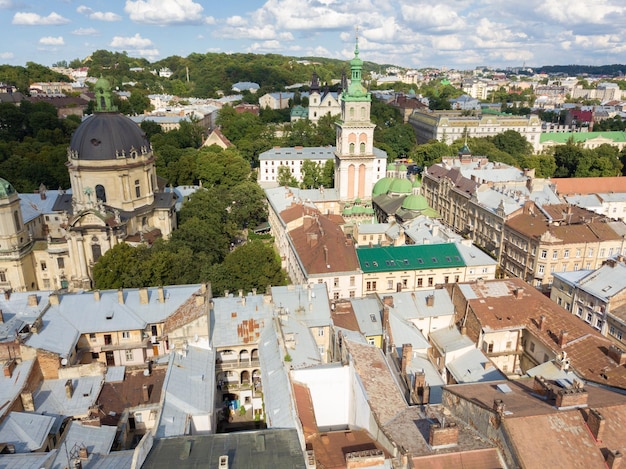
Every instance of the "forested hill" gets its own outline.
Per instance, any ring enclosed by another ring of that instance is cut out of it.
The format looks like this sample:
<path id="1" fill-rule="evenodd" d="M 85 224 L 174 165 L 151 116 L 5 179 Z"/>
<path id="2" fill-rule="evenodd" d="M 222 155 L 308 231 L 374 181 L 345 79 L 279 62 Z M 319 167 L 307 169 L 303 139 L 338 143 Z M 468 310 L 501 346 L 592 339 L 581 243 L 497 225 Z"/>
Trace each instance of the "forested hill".
<path id="1" fill-rule="evenodd" d="M 534 69 L 540 73 L 553 74 L 561 73 L 570 76 L 593 75 L 604 75 L 612 77 L 622 76 L 626 71 L 626 64 L 614 64 L 610 65 L 595 66 L 585 65 L 560 65 L 544 66 Z"/>
<path id="2" fill-rule="evenodd" d="M 75 59 L 69 62 L 63 61 L 60 65 L 76 68 L 84 66 L 89 67 L 89 75 L 95 77 L 104 76 L 120 89 L 128 88 L 128 83 L 133 83 L 136 88 L 143 89 L 151 93 L 168 93 L 183 97 L 217 97 L 220 91 L 228 93 L 235 82 L 253 82 L 259 84 L 261 93 L 280 90 L 287 86 L 299 83 L 309 84 L 314 69 L 322 85 L 340 79 L 343 71 L 350 75 L 349 60 L 314 57 L 297 58 L 275 54 L 228 53 L 193 53 L 186 57 L 172 56 L 152 63 L 145 59 L 130 57 L 124 53 L 97 50 L 85 59 Z M 24 67 L 13 67 L 6 65 L 0 65 L 0 81 L 13 83 L 25 94 L 28 90 L 28 81 L 46 81 L 41 73 L 33 74 L 24 73 Z M 366 74 L 373 70 L 380 71 L 389 66 L 364 61 L 364 70 Z M 168 78 L 160 77 L 150 72 L 168 67 L 174 74 Z M 60 81 L 60 77 L 56 75 L 47 79 Z M 35 70 L 35 64 L 28 64 L 30 69 Z M 50 70 L 41 65 L 41 69 Z"/>

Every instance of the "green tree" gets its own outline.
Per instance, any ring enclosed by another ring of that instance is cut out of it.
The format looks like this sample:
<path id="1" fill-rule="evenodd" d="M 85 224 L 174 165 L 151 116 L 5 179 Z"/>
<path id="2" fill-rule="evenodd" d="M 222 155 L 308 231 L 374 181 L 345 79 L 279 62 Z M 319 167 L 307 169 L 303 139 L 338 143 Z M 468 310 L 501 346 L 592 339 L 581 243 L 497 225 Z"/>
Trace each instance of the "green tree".
<path id="1" fill-rule="evenodd" d="M 302 181 L 300 185 L 303 188 L 310 189 L 314 189 L 319 188 L 322 183 L 322 168 L 320 164 L 309 160 L 304 160 L 301 167 Z"/>
<path id="2" fill-rule="evenodd" d="M 94 266 L 93 270 L 94 284 L 94 288 L 99 289 L 134 288 L 146 286 L 150 285 L 149 271 L 146 268 L 146 263 L 149 258 L 149 251 L 145 246 L 133 247 L 125 243 L 120 243 L 105 253 Z"/>
<path id="3" fill-rule="evenodd" d="M 519 132 L 512 130 L 506 130 L 506 131 L 496 135 L 493 138 L 493 142 L 496 147 L 514 157 L 519 163 L 525 157 L 533 153 L 532 145 Z"/>
<path id="4" fill-rule="evenodd" d="M 298 185 L 298 182 L 291 172 L 290 168 L 284 165 L 280 165 L 277 170 L 277 181 L 280 186 L 295 187 Z"/>
<path id="5" fill-rule="evenodd" d="M 243 158 L 239 154 L 235 149 L 230 148 L 225 150 L 215 145 L 208 147 L 203 147 L 198 153 L 196 164 L 196 173 L 197 177 L 206 187 L 215 186 L 219 186 L 232 187 L 246 180 L 250 177 L 251 171 L 250 164 Z"/>
<path id="6" fill-rule="evenodd" d="M 232 187 L 229 191 L 229 200 L 231 203 L 228 212 L 228 220 L 232 222 L 238 229 L 244 229 L 250 227 L 254 228 L 263 222 L 267 220 L 267 209 L 265 193 L 255 181 L 244 181 Z"/>

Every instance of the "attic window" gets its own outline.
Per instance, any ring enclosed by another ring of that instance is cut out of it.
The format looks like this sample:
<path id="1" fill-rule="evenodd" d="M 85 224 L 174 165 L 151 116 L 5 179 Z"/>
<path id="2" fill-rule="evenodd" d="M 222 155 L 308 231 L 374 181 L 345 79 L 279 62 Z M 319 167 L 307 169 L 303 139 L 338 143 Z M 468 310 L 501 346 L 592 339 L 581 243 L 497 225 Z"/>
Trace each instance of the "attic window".
<path id="1" fill-rule="evenodd" d="M 389 262 L 391 266 L 395 266 L 395 260 L 390 260 Z"/>
<path id="2" fill-rule="evenodd" d="M 418 258 L 417 261 L 419 264 L 423 264 L 424 262 L 422 258 Z"/>
<path id="3" fill-rule="evenodd" d="M 409 265 L 409 263 L 408 259 L 404 259 L 403 261 L 405 265 Z"/>
<path id="4" fill-rule="evenodd" d="M 436 257 L 432 257 L 431 259 L 433 263 L 437 263 L 438 261 Z"/>
<path id="5" fill-rule="evenodd" d="M 447 262 L 451 262 L 452 260 L 450 256 L 446 256 L 446 260 Z"/>
<path id="6" fill-rule="evenodd" d="M 374 267 L 378 267 L 378 265 L 377 261 L 373 261 L 372 263 Z"/>
<path id="7" fill-rule="evenodd" d="M 609 291 L 612 287 L 613 286 L 609 285 L 605 287 L 601 290 L 604 292 L 605 292 Z"/>
<path id="8" fill-rule="evenodd" d="M 97 147 L 98 146 L 101 144 L 101 141 L 95 138 L 92 138 L 90 141 L 90 142 L 92 145 Z"/>
<path id="9" fill-rule="evenodd" d="M 370 267 L 370 263 L 368 262 L 364 262 L 365 267 Z"/>
<path id="10" fill-rule="evenodd" d="M 113 318 L 114 312 L 112 311 L 108 312 L 107 311 L 106 318 L 107 320 L 111 320 Z"/>
<path id="11" fill-rule="evenodd" d="M 377 322 L 375 314 L 370 314 L 370 317 L 371 321 L 375 323 L 376 322 Z"/>
<path id="12" fill-rule="evenodd" d="M 458 261 L 460 261 L 461 260 L 459 256 L 455 256 L 455 260 Z M 474 257 L 473 255 L 472 257 Z"/>

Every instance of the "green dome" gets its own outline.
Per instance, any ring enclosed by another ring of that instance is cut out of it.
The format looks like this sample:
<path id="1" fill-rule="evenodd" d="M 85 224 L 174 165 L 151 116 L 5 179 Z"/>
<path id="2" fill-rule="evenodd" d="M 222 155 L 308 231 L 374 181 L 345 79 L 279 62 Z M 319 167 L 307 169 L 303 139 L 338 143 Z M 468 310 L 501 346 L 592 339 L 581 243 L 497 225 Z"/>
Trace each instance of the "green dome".
<path id="1" fill-rule="evenodd" d="M 402 206 L 403 209 L 415 211 L 420 211 L 424 210 L 428 208 L 428 204 L 426 198 L 420 195 L 409 195 L 404 199 Z"/>
<path id="2" fill-rule="evenodd" d="M 412 191 L 412 184 L 410 180 L 403 178 L 395 178 L 391 184 L 388 191 L 397 194 L 410 194 Z"/>
<path id="3" fill-rule="evenodd" d="M 420 188 L 421 186 L 421 181 L 417 178 L 413 181 L 412 186 L 414 188 Z"/>
<path id="4" fill-rule="evenodd" d="M 373 208 L 371 207 L 365 207 L 364 212 L 365 214 L 372 215 L 375 213 Z"/>
<path id="5" fill-rule="evenodd" d="M 365 208 L 361 206 L 354 206 L 352 212 L 353 214 L 358 215 L 356 214 L 361 214 L 365 213 Z"/>
<path id="6" fill-rule="evenodd" d="M 400 165 L 398 170 L 404 172 L 408 171 L 407 170 L 407 166 L 403 164 Z"/>
<path id="7" fill-rule="evenodd" d="M 389 188 L 394 179 L 391 178 L 385 177 L 376 182 L 372 190 L 372 194 L 373 196 L 377 196 L 382 194 L 386 194 L 389 190 Z"/>
<path id="8" fill-rule="evenodd" d="M 16 193 L 16 192 L 13 186 L 7 181 L 1 178 L 0 179 L 0 199 L 9 198 L 11 195 Z"/>
<path id="9" fill-rule="evenodd" d="M 347 207 L 343 209 L 342 214 L 343 215 L 352 215 L 353 211 L 353 207 Z"/>
<path id="10" fill-rule="evenodd" d="M 394 163 L 389 163 L 387 166 L 387 170 L 395 171 L 396 169 L 396 167 Z"/>

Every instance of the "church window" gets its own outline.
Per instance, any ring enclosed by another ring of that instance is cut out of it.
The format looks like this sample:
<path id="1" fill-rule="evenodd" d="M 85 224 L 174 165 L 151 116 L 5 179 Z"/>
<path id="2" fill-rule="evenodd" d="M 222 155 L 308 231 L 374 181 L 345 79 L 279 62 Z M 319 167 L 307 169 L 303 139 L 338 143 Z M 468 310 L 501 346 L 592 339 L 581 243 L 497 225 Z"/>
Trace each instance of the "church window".
<path id="1" fill-rule="evenodd" d="M 46 271 L 47 269 L 47 265 L 45 261 L 41 261 L 40 266 L 42 271 Z"/>
<path id="2" fill-rule="evenodd" d="M 101 201 L 106 204 L 106 191 L 103 185 L 98 184 L 95 189 L 96 191 L 96 199 Z"/>
<path id="3" fill-rule="evenodd" d="M 135 189 L 136 197 L 140 197 L 141 195 L 140 181 L 139 180 L 135 180 Z"/>
<path id="4" fill-rule="evenodd" d="M 65 268 L 64 258 L 63 257 L 59 257 L 58 259 L 57 257 L 57 264 L 59 269 L 61 269 Z"/>
<path id="5" fill-rule="evenodd" d="M 355 150 L 355 145 L 354 143 L 350 143 L 349 146 L 349 152 L 350 154 L 354 154 Z"/>
<path id="6" fill-rule="evenodd" d="M 360 110 L 361 118 L 364 119 L 365 119 L 365 107 L 361 107 Z"/>
<path id="7" fill-rule="evenodd" d="M 92 247 L 92 253 L 93 261 L 96 262 L 102 255 L 101 246 L 98 244 L 93 244 Z"/>
<path id="8" fill-rule="evenodd" d="M 360 153 L 363 154 L 365 153 L 365 147 L 366 147 L 364 142 L 361 142 L 360 145 Z"/>
<path id="9" fill-rule="evenodd" d="M 354 108 L 352 107 L 350 107 L 349 112 L 350 118 L 354 118 Z"/>
<path id="10" fill-rule="evenodd" d="M 13 214 L 14 216 L 15 229 L 18 230 L 22 229 L 21 228 L 21 225 L 20 220 L 19 213 L 16 209 Z"/>
<path id="11" fill-rule="evenodd" d="M 6 272 L 7 271 L 0 271 L 0 282 L 5 283 L 7 281 Z"/>

